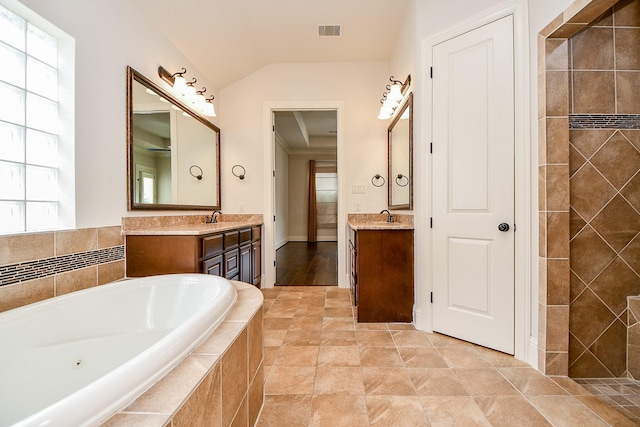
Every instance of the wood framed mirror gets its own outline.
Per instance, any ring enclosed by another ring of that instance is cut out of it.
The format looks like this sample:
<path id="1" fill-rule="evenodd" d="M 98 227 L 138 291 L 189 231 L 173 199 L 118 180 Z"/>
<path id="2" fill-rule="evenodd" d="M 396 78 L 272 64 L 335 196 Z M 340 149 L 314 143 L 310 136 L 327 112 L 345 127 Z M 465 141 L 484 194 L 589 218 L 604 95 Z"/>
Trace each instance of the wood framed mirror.
<path id="1" fill-rule="evenodd" d="M 220 129 L 209 121 L 190 110 L 180 101 L 131 67 L 127 67 L 127 177 L 128 209 L 183 210 L 221 210 L 220 179 Z"/>
<path id="2" fill-rule="evenodd" d="M 407 210 L 412 210 L 413 206 L 413 94 L 411 91 L 404 102 L 397 110 L 388 129 L 388 208 L 398 210 L 402 209 Z"/>

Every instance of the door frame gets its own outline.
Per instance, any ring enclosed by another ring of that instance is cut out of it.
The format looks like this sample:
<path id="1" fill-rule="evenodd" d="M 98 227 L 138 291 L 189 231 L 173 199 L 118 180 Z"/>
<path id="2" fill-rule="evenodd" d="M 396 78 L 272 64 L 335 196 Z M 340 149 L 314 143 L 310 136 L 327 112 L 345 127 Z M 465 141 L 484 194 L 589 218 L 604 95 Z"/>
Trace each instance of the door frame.
<path id="1" fill-rule="evenodd" d="M 272 220 L 275 214 L 275 178 L 272 173 L 275 169 L 275 134 L 273 130 L 275 111 L 335 110 L 337 117 L 337 161 L 338 183 L 338 227 L 337 231 L 338 261 L 338 288 L 348 288 L 349 284 L 346 269 L 347 250 L 346 243 L 346 179 L 346 166 L 342 160 L 345 156 L 344 131 L 343 123 L 344 107 L 344 101 L 265 101 L 263 105 L 264 194 L 265 218 L 263 229 L 263 240 L 264 266 L 262 282 L 262 288 L 272 288 L 276 280 L 275 222 Z"/>
<path id="2" fill-rule="evenodd" d="M 432 124 L 433 114 L 432 104 L 433 100 L 432 83 L 428 74 L 433 62 L 432 49 L 436 45 L 494 21 L 513 14 L 514 21 L 514 42 L 515 142 L 514 175 L 515 195 L 515 223 L 517 227 L 515 234 L 515 299 L 514 303 L 515 357 L 521 360 L 526 360 L 536 367 L 537 355 L 537 336 L 532 336 L 532 302 L 532 256 L 538 254 L 532 250 L 532 228 L 531 181 L 530 104 L 529 78 L 528 9 L 527 0 L 518 0 L 509 4 L 500 6 L 451 29 L 446 30 L 423 41 L 421 60 L 426 74 L 421 106 L 423 112 L 420 116 L 421 126 L 424 132 L 421 136 L 424 141 L 431 141 L 433 128 Z M 416 322 L 420 329 L 433 331 L 433 312 L 430 300 L 430 294 L 433 290 L 433 281 L 432 270 L 434 249 L 431 230 L 427 227 L 424 242 L 424 258 L 428 260 L 424 267 L 416 272 L 416 283 L 425 282 L 425 292 L 416 292 L 416 298 L 423 310 L 416 309 Z M 433 211 L 432 196 L 436 188 L 433 184 L 433 171 L 432 158 L 427 152 L 424 161 L 425 175 L 431 183 L 423 189 L 424 211 L 430 217 Z"/>

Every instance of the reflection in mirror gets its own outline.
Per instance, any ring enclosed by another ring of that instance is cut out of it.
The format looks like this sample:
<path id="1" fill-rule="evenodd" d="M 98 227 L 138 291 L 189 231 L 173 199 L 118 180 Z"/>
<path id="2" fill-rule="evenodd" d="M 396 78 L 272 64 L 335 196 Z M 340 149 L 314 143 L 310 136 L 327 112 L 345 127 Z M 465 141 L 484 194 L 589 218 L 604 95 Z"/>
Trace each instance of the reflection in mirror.
<path id="1" fill-rule="evenodd" d="M 409 92 L 409 95 L 402 106 L 398 108 L 397 112 L 388 129 L 388 205 L 389 209 L 412 209 L 413 199 L 413 115 L 413 94 Z"/>
<path id="2" fill-rule="evenodd" d="M 220 130 L 207 120 L 190 111 L 174 98 L 152 82 L 128 66 L 128 187 L 129 209 L 220 209 L 220 173 L 219 169 L 220 149 Z M 191 172 L 198 169 L 199 178 Z"/>

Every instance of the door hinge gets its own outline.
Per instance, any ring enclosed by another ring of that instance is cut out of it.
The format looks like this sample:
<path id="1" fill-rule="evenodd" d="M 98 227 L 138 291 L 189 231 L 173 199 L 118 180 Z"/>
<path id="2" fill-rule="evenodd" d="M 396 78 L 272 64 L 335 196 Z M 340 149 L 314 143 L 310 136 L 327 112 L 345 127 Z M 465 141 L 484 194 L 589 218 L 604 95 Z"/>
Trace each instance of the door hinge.
<path id="1" fill-rule="evenodd" d="M 431 141 L 430 146 L 430 152 L 432 155 L 433 151 L 433 144 Z"/>
<path id="2" fill-rule="evenodd" d="M 433 228 L 433 219 L 434 218 L 430 217 L 430 228 Z"/>
<path id="3" fill-rule="evenodd" d="M 273 263 L 274 267 L 276 267 L 276 263 L 275 259 Z"/>
<path id="4" fill-rule="evenodd" d="M 514 224 L 513 228 L 514 226 L 513 231 L 516 232 L 516 227 L 517 229 L 515 222 Z"/>
<path id="5" fill-rule="evenodd" d="M 433 67 L 430 67 L 430 78 L 433 79 Z"/>
<path id="6" fill-rule="evenodd" d="M 430 292 L 430 302 L 433 303 L 433 292 Z"/>
<path id="7" fill-rule="evenodd" d="M 277 171 L 273 170 L 273 175 L 274 179 L 276 176 L 276 172 Z"/>
<path id="8" fill-rule="evenodd" d="M 276 217 L 274 214 L 273 219 L 274 223 L 276 221 Z"/>
<path id="9" fill-rule="evenodd" d="M 276 132 L 275 131 L 275 125 L 272 125 L 272 131 Z"/>

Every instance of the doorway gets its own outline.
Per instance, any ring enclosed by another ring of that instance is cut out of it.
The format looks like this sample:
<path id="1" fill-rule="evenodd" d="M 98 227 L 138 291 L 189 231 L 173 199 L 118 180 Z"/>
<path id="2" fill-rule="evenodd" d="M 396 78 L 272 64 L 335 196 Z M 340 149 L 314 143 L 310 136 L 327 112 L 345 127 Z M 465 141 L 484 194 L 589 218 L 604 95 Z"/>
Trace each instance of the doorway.
<path id="1" fill-rule="evenodd" d="M 316 110 L 281 110 L 273 112 L 274 148 L 274 209 L 275 285 L 338 285 L 338 179 L 337 156 L 337 110 L 332 109 Z"/>

